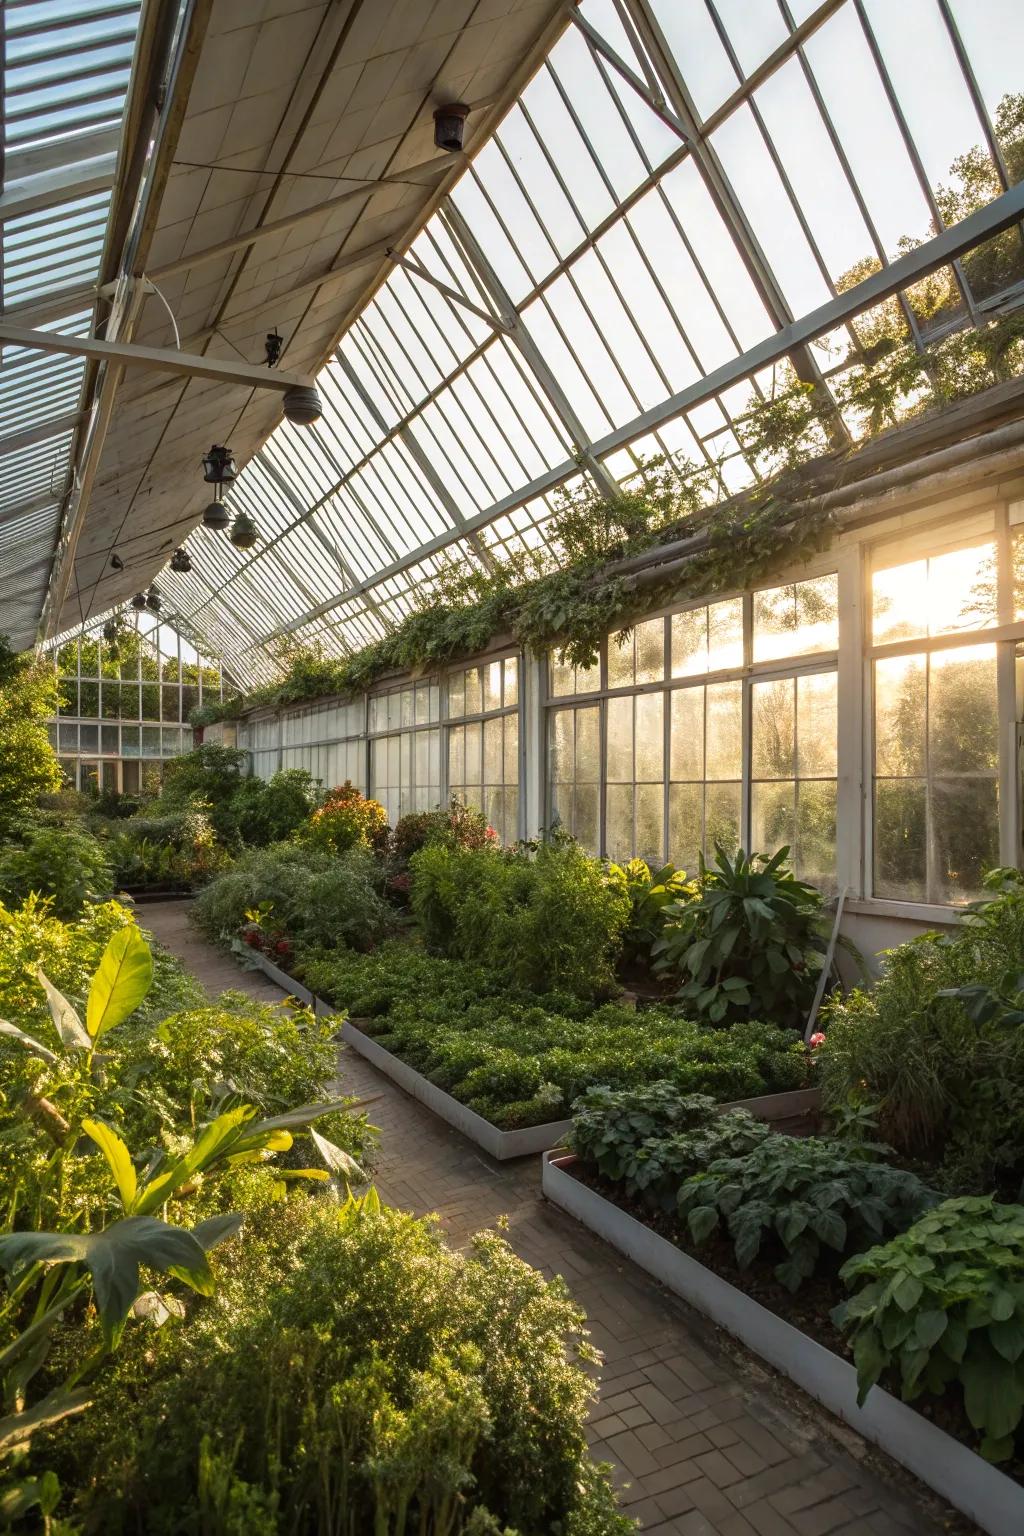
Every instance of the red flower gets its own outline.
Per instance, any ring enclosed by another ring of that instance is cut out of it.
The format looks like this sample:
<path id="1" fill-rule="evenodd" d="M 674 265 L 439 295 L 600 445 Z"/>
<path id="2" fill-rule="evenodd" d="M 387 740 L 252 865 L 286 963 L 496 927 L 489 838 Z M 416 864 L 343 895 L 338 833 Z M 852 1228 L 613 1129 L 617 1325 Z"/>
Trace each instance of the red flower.
<path id="1" fill-rule="evenodd" d="M 291 953 L 292 947 L 290 941 L 285 938 L 279 938 L 274 945 L 275 952 L 281 955 L 287 955 Z"/>
<path id="2" fill-rule="evenodd" d="M 822 1032 L 817 1032 L 811 1035 L 808 1043 L 810 1048 L 813 1050 L 817 1049 L 825 1043 L 826 1035 Z"/>

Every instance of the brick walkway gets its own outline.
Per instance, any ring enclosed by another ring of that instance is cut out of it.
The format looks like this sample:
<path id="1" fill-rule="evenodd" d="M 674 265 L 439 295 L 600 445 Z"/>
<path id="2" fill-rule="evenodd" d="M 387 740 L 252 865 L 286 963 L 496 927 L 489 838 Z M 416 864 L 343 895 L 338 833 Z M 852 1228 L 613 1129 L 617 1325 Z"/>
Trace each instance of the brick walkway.
<path id="1" fill-rule="evenodd" d="M 344 1053 L 343 1088 L 360 1096 L 381 1095 L 368 1112 L 383 1133 L 375 1181 L 384 1200 L 420 1214 L 435 1210 L 454 1244 L 505 1216 L 510 1243 L 523 1258 L 550 1274 L 561 1273 L 588 1314 L 593 1340 L 605 1355 L 590 1432 L 595 1457 L 613 1463 L 625 1510 L 656 1536 L 927 1536 L 974 1531 L 899 1469 L 778 1376 L 540 1196 L 538 1160 L 497 1164 L 351 1052 Z M 141 906 L 139 920 L 213 992 L 232 987 L 275 1002 L 281 992 L 263 976 L 242 970 L 192 931 L 184 902 Z"/>

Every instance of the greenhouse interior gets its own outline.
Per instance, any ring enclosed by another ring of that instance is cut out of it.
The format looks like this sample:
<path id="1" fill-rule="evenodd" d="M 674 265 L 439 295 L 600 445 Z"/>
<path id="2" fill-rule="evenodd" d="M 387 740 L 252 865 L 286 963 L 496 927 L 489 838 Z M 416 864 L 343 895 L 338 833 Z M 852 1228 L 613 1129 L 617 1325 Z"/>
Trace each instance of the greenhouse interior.
<path id="1" fill-rule="evenodd" d="M 56 1536 L 1023 1536 L 1024 1463 L 1024 7 L 1006 0 L 2 0 L 0 40 L 0 1532 Z"/>

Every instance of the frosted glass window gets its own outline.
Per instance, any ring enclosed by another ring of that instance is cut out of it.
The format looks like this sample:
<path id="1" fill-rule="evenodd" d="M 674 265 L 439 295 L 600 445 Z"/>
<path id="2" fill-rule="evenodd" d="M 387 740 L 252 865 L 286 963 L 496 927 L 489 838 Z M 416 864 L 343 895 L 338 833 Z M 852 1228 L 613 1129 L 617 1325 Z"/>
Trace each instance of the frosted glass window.
<path id="1" fill-rule="evenodd" d="M 818 578 L 755 591 L 753 599 L 753 661 L 758 662 L 835 650 L 838 645 L 838 577 L 833 573 Z"/>
<path id="2" fill-rule="evenodd" d="M 972 545 L 873 571 L 872 580 L 872 635 L 875 645 L 983 628 L 997 623 L 996 544 L 991 538 Z"/>
<path id="3" fill-rule="evenodd" d="M 697 869 L 701 855 L 712 859 L 716 842 L 730 852 L 740 844 L 742 760 L 742 682 L 736 681 L 682 688 L 671 692 L 668 812 L 668 857 L 692 873 Z"/>
<path id="4" fill-rule="evenodd" d="M 492 660 L 448 675 L 448 717 L 456 722 L 468 715 L 480 715 L 484 718 L 450 725 L 447 730 L 447 770 L 448 792 L 483 812 L 501 842 L 512 843 L 519 837 L 519 757 L 518 658 L 511 656 Z"/>
<path id="5" fill-rule="evenodd" d="M 825 889 L 834 888 L 836 861 L 837 679 L 834 671 L 753 683 L 751 691 L 751 850 L 772 855 L 780 846 L 789 846 L 795 874 Z"/>

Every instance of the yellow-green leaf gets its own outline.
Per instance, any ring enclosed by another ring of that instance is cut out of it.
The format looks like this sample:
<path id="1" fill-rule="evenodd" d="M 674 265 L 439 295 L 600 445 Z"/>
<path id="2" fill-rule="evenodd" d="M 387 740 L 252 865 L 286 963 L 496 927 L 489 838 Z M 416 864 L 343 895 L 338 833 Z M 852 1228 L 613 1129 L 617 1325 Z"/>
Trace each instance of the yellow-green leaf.
<path id="1" fill-rule="evenodd" d="M 84 1118 L 81 1128 L 97 1145 L 103 1153 L 113 1174 L 126 1215 L 131 1215 L 137 1192 L 137 1176 L 127 1145 L 110 1127 L 99 1121 Z"/>
<path id="2" fill-rule="evenodd" d="M 150 989 L 153 975 L 153 961 L 149 948 L 138 929 L 132 925 L 113 934 L 107 945 L 91 984 L 88 998 L 86 1023 L 89 1036 L 93 1042 L 110 1029 L 124 1021 L 140 1004 Z"/>

